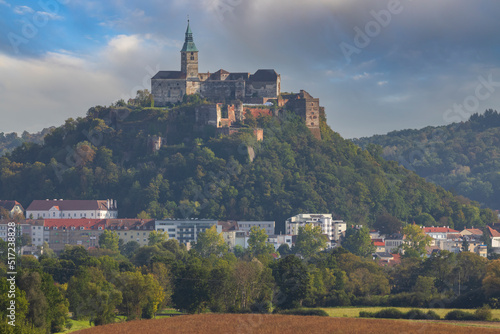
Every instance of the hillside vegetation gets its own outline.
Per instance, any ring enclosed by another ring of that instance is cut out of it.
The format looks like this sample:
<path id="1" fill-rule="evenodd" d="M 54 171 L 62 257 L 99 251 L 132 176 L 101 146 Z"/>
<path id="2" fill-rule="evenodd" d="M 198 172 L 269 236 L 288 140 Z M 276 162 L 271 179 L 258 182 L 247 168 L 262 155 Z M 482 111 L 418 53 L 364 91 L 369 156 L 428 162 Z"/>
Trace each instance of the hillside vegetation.
<path id="1" fill-rule="evenodd" d="M 354 140 L 354 142 L 364 148 L 369 148 L 371 144 L 381 145 L 382 149 L 381 155 L 386 159 L 397 161 L 407 168 L 413 170 L 422 177 L 455 193 L 472 199 L 492 209 L 500 210 L 500 116 L 498 112 L 490 109 L 483 114 L 473 114 L 468 121 L 439 127 L 428 127 L 418 130 L 412 130 L 394 131 L 387 134 Z"/>
<path id="2" fill-rule="evenodd" d="M 31 142 L 39 144 L 42 144 L 44 136 L 52 130 L 52 128 L 46 128 L 39 132 L 35 133 L 29 133 L 25 130 L 22 134 L 20 138 L 16 132 L 14 132 L 5 134 L 4 132 L 0 132 L 0 156 L 12 151 L 16 148 L 20 146 L 25 142 Z"/>
<path id="3" fill-rule="evenodd" d="M 271 117 L 248 118 L 242 126 L 264 128 L 264 140 L 258 143 L 249 132 L 231 136 L 214 136 L 214 127 L 197 127 L 194 123 L 194 107 L 203 102 L 196 97 L 168 109 L 122 106 L 90 108 L 85 118 L 69 119 L 46 136 L 44 144 L 26 143 L 0 159 L 0 198 L 19 200 L 26 208 L 33 199 L 53 198 L 76 199 L 117 199 L 120 217 L 162 217 L 255 220 L 275 220 L 279 229 L 283 228 L 284 220 L 292 215 L 308 212 L 334 213 L 336 217 L 351 223 L 372 224 L 381 214 L 388 214 L 407 222 L 415 221 L 428 225 L 449 225 L 459 229 L 466 226 L 481 226 L 498 221 L 492 211 L 464 198 L 458 198 L 391 161 L 385 161 L 376 149 L 363 150 L 330 129 L 323 114 L 321 121 L 322 141 L 316 140 L 300 119 L 291 115 L 279 119 Z M 148 147 L 148 136 L 163 136 L 167 144 L 154 154 Z"/>

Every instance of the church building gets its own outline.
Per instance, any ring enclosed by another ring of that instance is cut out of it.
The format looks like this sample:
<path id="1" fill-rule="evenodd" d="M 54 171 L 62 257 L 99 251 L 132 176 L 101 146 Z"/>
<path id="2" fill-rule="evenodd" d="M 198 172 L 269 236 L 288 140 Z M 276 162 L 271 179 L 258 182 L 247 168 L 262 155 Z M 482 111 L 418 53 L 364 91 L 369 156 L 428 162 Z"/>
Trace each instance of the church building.
<path id="1" fill-rule="evenodd" d="M 181 66 L 180 71 L 159 71 L 151 80 L 151 90 L 156 108 L 165 106 L 169 103 L 175 103 L 183 100 L 184 95 L 198 94 L 202 97 L 217 102 L 225 100 L 238 100 L 249 103 L 262 103 L 264 98 L 277 98 L 280 94 L 280 75 L 273 69 L 259 69 L 253 74 L 245 72 L 237 72 L 231 73 L 221 69 L 214 73 L 200 73 L 198 69 L 198 50 L 193 40 L 193 34 L 188 23 L 185 35 L 185 41 L 181 51 Z"/>

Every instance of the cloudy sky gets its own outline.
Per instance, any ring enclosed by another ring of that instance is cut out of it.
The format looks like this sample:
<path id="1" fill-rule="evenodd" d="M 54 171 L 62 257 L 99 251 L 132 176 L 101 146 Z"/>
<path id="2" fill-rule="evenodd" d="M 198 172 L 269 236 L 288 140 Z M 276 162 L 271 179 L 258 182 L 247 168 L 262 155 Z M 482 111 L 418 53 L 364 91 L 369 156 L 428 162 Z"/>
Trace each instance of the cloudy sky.
<path id="1" fill-rule="evenodd" d="M 170 0 L 111 0 L 103 1 L 81 0 L 50 0 L 18 1 L 0 0 L 0 132 L 38 131 L 45 127 L 62 124 L 66 118 L 83 116 L 91 106 L 108 105 L 120 99 L 132 96 L 139 89 L 150 88 L 150 77 L 160 70 L 179 70 L 180 56 L 188 14 L 198 50 L 200 70 L 213 72 L 221 68 L 229 71 L 252 72 L 260 68 L 273 68 L 281 74 L 283 91 L 307 90 L 325 106 L 329 125 L 347 139 L 385 133 L 393 130 L 446 124 L 467 119 L 469 114 L 491 108 L 500 110 L 500 47 L 498 33 L 500 29 L 500 2 L 493 0 L 371 0 Z"/>

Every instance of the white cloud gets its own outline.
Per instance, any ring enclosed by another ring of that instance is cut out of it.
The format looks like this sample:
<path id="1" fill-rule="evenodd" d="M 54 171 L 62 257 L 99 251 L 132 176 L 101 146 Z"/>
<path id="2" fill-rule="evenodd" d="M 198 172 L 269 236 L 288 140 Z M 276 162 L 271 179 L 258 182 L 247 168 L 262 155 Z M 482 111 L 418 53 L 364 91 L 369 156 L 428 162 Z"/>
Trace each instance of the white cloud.
<path id="1" fill-rule="evenodd" d="M 371 77 L 371 75 L 369 73 L 365 72 L 364 73 L 355 75 L 354 77 L 353 75 L 353 79 L 357 81 L 358 80 L 367 79 Z"/>
<path id="2" fill-rule="evenodd" d="M 35 12 L 31 7 L 25 6 L 17 6 L 13 8 L 14 13 L 21 15 L 34 13 Z"/>
<path id="3" fill-rule="evenodd" d="M 383 86 L 387 84 L 389 82 L 387 81 L 381 81 L 377 82 L 378 87 L 379 86 Z"/>
<path id="4" fill-rule="evenodd" d="M 39 59 L 18 58 L 0 53 L 0 113 L 2 117 L 0 132 L 38 131 L 45 127 L 62 124 L 66 118 L 83 116 L 90 107 L 97 105 L 109 105 L 121 98 L 133 97 L 138 89 L 150 89 L 150 78 L 159 70 L 161 59 L 165 54 L 154 40 L 140 35 L 121 35 L 109 40 L 106 46 L 92 55 L 77 55 L 65 50 L 47 53 Z"/>
<path id="5" fill-rule="evenodd" d="M 4 0 L 0 0 L 0 5 L 4 5 L 8 7 L 11 7 L 11 5 Z"/>
<path id="6" fill-rule="evenodd" d="M 41 16 L 45 16 L 49 19 L 54 20 L 62 20 L 63 18 L 63 17 L 54 13 L 42 12 L 38 11 L 36 14 Z"/>

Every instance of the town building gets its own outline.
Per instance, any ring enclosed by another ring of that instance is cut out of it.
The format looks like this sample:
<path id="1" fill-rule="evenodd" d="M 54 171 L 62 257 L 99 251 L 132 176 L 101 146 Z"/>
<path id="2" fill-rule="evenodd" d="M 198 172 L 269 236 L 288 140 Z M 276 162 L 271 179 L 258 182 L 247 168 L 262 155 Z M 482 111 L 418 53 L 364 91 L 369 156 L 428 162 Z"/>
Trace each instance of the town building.
<path id="1" fill-rule="evenodd" d="M 45 200 L 34 200 L 29 206 L 26 211 L 27 218 L 32 219 L 104 219 L 117 218 L 118 216 L 117 201 L 112 199 L 102 200 L 68 200 L 58 199 L 51 200 L 47 199 Z"/>
<path id="2" fill-rule="evenodd" d="M 104 232 L 106 225 L 105 220 L 95 219 L 71 218 L 62 219 L 43 219 L 44 236 L 44 240 L 54 252 L 59 253 L 64 250 L 66 245 L 75 245 L 84 247 L 86 249 L 93 247 L 99 247 L 99 236 Z"/>
<path id="3" fill-rule="evenodd" d="M 315 226 L 319 226 L 324 234 L 329 238 L 329 241 L 339 241 L 341 237 L 345 235 L 346 227 L 346 223 L 341 220 L 333 220 L 331 214 L 299 214 L 289 218 L 285 222 L 285 233 L 291 235 L 298 235 L 300 227 L 303 227 L 307 224 L 311 224 Z"/>
<path id="4" fill-rule="evenodd" d="M 249 234 L 252 227 L 257 227 L 265 230 L 265 231 L 268 236 L 271 235 L 275 234 L 275 221 L 238 221 L 238 226 L 240 231 L 243 231 L 247 233 L 247 235 Z"/>
<path id="5" fill-rule="evenodd" d="M 282 244 L 287 244 L 291 250 L 292 247 L 295 243 L 296 236 L 292 235 L 284 234 L 286 235 L 279 234 L 281 235 L 270 235 L 268 239 L 268 243 L 272 244 L 276 251 Z"/>
<path id="6" fill-rule="evenodd" d="M 247 231 L 241 230 L 237 221 L 219 221 L 218 224 L 222 229 L 222 234 L 225 241 L 232 250 L 235 246 L 239 246 L 245 249 L 248 247 L 248 242 L 249 236 Z"/>
<path id="7" fill-rule="evenodd" d="M 397 233 L 395 234 L 389 235 L 385 237 L 385 251 L 392 254 L 395 253 L 399 253 L 399 249 L 402 244 L 404 243 L 405 237 L 403 234 Z"/>
<path id="8" fill-rule="evenodd" d="M 0 209 L 6 210 L 9 213 L 9 217 L 12 218 L 15 216 L 24 215 L 24 209 L 22 205 L 18 202 L 14 200 L 0 200 Z"/>
<path id="9" fill-rule="evenodd" d="M 222 233 L 222 226 L 218 224 L 218 220 L 200 219 L 166 219 L 164 220 L 157 220 L 155 223 L 155 230 L 163 232 L 168 234 L 169 238 L 175 239 L 182 243 L 187 245 L 194 242 L 197 242 L 199 234 L 214 226 L 216 226 L 217 233 Z"/>
<path id="10" fill-rule="evenodd" d="M 105 220 L 106 224 L 106 229 L 117 233 L 119 239 L 126 243 L 132 241 L 137 242 L 141 247 L 149 244 L 149 236 L 152 231 L 155 231 L 155 220 L 151 219 L 108 219 Z"/>

